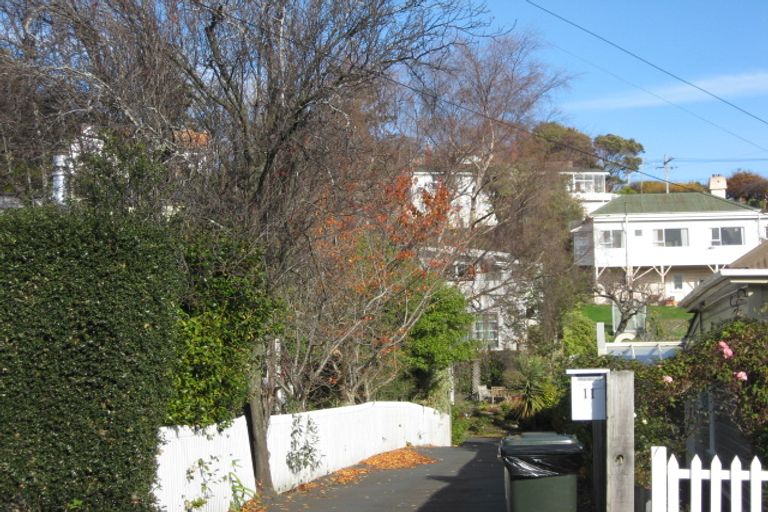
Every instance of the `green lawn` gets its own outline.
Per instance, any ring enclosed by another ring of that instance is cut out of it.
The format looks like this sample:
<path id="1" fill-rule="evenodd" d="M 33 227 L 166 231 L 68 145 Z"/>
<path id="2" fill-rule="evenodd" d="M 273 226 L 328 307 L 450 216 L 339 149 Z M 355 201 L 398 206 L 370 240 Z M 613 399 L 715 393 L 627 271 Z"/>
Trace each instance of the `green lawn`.
<path id="1" fill-rule="evenodd" d="M 649 311 L 649 319 L 652 315 L 657 317 L 660 323 L 666 326 L 664 330 L 670 337 L 675 338 L 682 337 L 686 332 L 688 320 L 693 316 L 683 308 L 670 306 L 650 306 Z M 589 304 L 582 306 L 581 312 L 595 322 L 602 322 L 605 324 L 607 333 L 612 332 L 612 328 L 611 305 L 604 305 Z"/>

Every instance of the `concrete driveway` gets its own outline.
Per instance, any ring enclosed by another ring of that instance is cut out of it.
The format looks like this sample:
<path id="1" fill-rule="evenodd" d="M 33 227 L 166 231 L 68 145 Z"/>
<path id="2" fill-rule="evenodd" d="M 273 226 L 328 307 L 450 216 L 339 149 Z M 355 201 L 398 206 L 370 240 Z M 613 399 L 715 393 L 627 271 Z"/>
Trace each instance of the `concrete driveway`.
<path id="1" fill-rule="evenodd" d="M 403 510 L 423 512 L 503 512 L 505 508 L 503 477 L 503 467 L 496 457 L 498 439 L 474 439 L 454 448 L 418 448 L 420 452 L 437 459 L 437 463 L 400 470 L 373 470 L 358 482 L 345 485 L 334 485 L 322 481 L 318 487 L 304 492 L 287 493 L 265 503 L 269 512 L 386 512 L 396 510 Z"/>

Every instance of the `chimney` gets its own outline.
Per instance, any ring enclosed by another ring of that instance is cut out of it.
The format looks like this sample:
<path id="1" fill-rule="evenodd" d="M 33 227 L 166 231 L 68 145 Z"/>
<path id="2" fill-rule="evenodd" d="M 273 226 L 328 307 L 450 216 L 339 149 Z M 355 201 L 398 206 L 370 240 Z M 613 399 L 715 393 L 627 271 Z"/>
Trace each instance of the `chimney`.
<path id="1" fill-rule="evenodd" d="M 67 182 L 68 168 L 66 155 L 59 154 L 53 156 L 53 170 L 51 174 L 52 180 L 51 200 L 56 204 L 63 205 L 67 197 Z"/>
<path id="2" fill-rule="evenodd" d="M 710 194 L 722 198 L 726 198 L 727 183 L 726 179 L 723 175 L 715 174 L 717 175 L 712 175 L 709 181 L 709 186 Z"/>

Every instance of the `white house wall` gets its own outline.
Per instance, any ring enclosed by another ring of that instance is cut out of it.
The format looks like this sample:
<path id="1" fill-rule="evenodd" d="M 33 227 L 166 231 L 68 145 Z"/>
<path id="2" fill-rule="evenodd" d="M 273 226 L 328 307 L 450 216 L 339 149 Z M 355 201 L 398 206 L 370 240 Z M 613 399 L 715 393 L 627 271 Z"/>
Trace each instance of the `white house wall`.
<path id="1" fill-rule="evenodd" d="M 674 299 L 677 303 L 703 281 L 713 274 L 707 267 L 673 267 L 663 279 L 658 272 L 651 269 L 647 272 L 642 274 L 635 280 L 636 284 L 648 287 L 651 292 L 658 293 L 663 299 Z M 602 284 L 624 280 L 624 269 L 612 268 L 602 273 L 598 281 Z M 598 303 L 607 303 L 606 300 L 597 300 Z M 644 271 L 649 269 L 640 269 Z"/>
<path id="2" fill-rule="evenodd" d="M 594 249 L 594 267 L 619 267 L 686 266 L 724 266 L 758 245 L 760 238 L 765 236 L 765 221 L 757 219 L 756 215 L 720 217 L 689 215 L 672 219 L 668 216 L 648 216 L 625 219 L 620 216 L 597 217 L 593 222 L 592 241 Z M 676 247 L 660 247 L 654 245 L 654 230 L 681 228 L 688 230 L 688 246 Z M 729 246 L 713 246 L 711 242 L 711 228 L 738 227 L 743 228 L 744 244 Z M 603 247 L 600 243 L 602 231 L 619 230 L 624 233 L 624 247 L 616 248 Z"/>
<path id="3" fill-rule="evenodd" d="M 470 301 L 470 309 L 472 313 L 495 313 L 498 318 L 499 340 L 499 347 L 489 347 L 495 350 L 517 350 L 519 341 L 525 336 L 524 327 L 520 325 L 518 320 L 509 314 L 509 309 L 517 309 L 518 318 L 524 318 L 526 308 L 524 298 L 511 289 L 511 275 L 509 271 L 497 271 L 476 274 L 472 280 L 462 281 L 456 281 L 456 285 L 465 297 L 476 297 Z"/>
<path id="4" fill-rule="evenodd" d="M 455 187 L 451 204 L 453 211 L 451 218 L 451 225 L 461 227 L 466 227 L 477 221 L 482 225 L 490 226 L 497 224 L 492 205 L 486 193 L 478 190 L 475 178 L 471 173 L 460 172 L 451 175 L 450 178 Z M 429 172 L 414 172 L 413 177 L 412 196 L 414 205 L 420 209 L 424 208 L 421 196 L 421 191 L 434 192 L 438 183 L 443 179 L 442 175 Z M 474 216 L 472 210 L 472 197 L 475 197 Z"/>

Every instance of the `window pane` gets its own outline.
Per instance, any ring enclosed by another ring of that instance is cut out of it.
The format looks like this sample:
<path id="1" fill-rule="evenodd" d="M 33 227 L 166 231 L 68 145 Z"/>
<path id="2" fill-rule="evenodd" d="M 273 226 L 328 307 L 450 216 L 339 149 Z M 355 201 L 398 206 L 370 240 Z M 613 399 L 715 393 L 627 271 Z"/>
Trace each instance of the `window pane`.
<path id="1" fill-rule="evenodd" d="M 674 289 L 677 290 L 681 290 L 683 287 L 683 276 L 678 274 L 673 276 Z"/>
<path id="2" fill-rule="evenodd" d="M 720 239 L 720 228 L 711 228 L 711 241 L 712 239 L 711 245 L 716 246 L 720 245 L 721 244 Z"/>
<path id="3" fill-rule="evenodd" d="M 738 227 L 727 227 L 721 228 L 722 240 L 722 245 L 743 245 L 742 236 L 742 228 Z"/>
<path id="4" fill-rule="evenodd" d="M 621 248 L 624 246 L 623 241 L 623 231 L 621 230 L 614 230 L 613 233 L 613 247 L 616 248 Z"/>
<path id="5" fill-rule="evenodd" d="M 595 192 L 604 192 L 605 190 L 605 176 L 603 175 L 596 175 L 594 179 L 595 184 L 594 189 Z"/>
<path id="6" fill-rule="evenodd" d="M 677 247 L 683 245 L 682 230 L 680 229 L 666 229 L 664 234 L 665 242 L 665 246 L 670 247 Z"/>
<path id="7" fill-rule="evenodd" d="M 661 246 L 665 245 L 664 244 L 664 231 L 662 230 L 654 230 L 654 245 Z"/>

